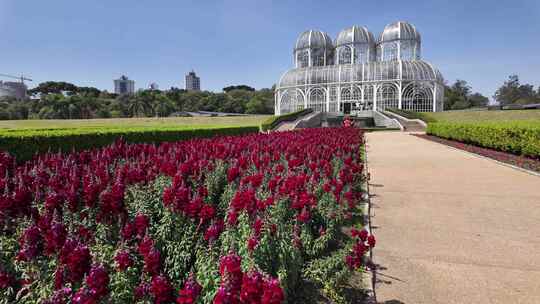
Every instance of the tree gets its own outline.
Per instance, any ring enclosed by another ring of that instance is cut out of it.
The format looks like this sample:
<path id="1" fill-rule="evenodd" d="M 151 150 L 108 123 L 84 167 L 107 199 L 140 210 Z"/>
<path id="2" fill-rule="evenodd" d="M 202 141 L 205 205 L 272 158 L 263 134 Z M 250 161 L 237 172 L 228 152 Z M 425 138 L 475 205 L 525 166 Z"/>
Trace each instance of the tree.
<path id="1" fill-rule="evenodd" d="M 265 107 L 264 102 L 261 98 L 254 97 L 246 104 L 246 108 L 245 113 L 248 114 L 264 114 L 266 111 Z"/>
<path id="2" fill-rule="evenodd" d="M 78 87 L 71 83 L 63 82 L 48 81 L 46 82 L 40 83 L 37 87 L 27 91 L 31 95 L 37 94 L 37 93 L 45 95 L 53 93 L 56 94 L 61 94 L 65 93 L 69 95 L 76 93 L 78 89 Z"/>
<path id="3" fill-rule="evenodd" d="M 469 96 L 468 99 L 470 103 L 473 107 L 484 107 L 488 105 L 489 101 L 489 99 L 481 94 L 479 93 L 474 93 Z"/>
<path id="4" fill-rule="evenodd" d="M 130 103 L 128 106 L 128 110 L 132 117 L 145 117 L 151 115 L 152 109 L 152 103 L 153 99 L 151 93 L 144 91 L 142 91 L 137 93 L 135 97 L 130 99 Z"/>
<path id="5" fill-rule="evenodd" d="M 165 117 L 170 115 L 174 110 L 174 106 L 173 104 L 167 96 L 159 93 L 153 103 L 153 110 L 157 117 Z"/>
<path id="6" fill-rule="evenodd" d="M 227 93 L 233 90 L 240 90 L 251 91 L 255 91 L 255 89 L 249 86 L 245 85 L 238 85 L 236 86 L 231 86 L 225 87 L 224 86 L 223 91 Z"/>
<path id="7" fill-rule="evenodd" d="M 494 99 L 502 105 L 515 104 L 525 104 L 536 103 L 540 102 L 540 87 L 537 92 L 534 90 L 534 86 L 530 84 L 521 84 L 517 75 L 511 75 L 507 81 L 495 92 Z"/>
<path id="8" fill-rule="evenodd" d="M 78 87 L 76 92 L 81 94 L 83 93 L 89 95 L 87 96 L 99 97 L 101 93 L 102 92 L 98 89 L 93 87 Z"/>
<path id="9" fill-rule="evenodd" d="M 464 109 L 472 107 L 482 107 L 487 105 L 489 101 L 488 98 L 479 93 L 472 93 L 472 88 L 466 81 L 458 79 L 452 86 L 445 86 L 445 97 L 444 108 L 447 110 L 457 110 Z"/>

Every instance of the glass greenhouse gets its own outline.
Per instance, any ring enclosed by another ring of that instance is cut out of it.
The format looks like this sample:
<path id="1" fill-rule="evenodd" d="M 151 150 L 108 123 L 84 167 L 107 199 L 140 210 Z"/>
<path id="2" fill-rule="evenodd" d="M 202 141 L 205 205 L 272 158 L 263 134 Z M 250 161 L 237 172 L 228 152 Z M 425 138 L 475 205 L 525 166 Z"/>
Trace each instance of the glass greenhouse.
<path id="1" fill-rule="evenodd" d="M 371 110 L 379 111 L 389 107 L 421 112 L 442 111 L 444 91 L 442 74 L 432 65 L 421 59 L 421 36 L 414 26 L 405 22 L 396 22 L 386 26 L 377 41 L 366 27 L 354 26 L 343 30 L 334 42 L 327 33 L 314 30 L 306 31 L 300 35 L 294 48 L 294 68 L 283 74 L 276 87 L 275 102 L 275 111 L 276 115 L 292 112 L 306 108 L 312 108 L 317 111 L 341 114 L 353 114 L 358 111 Z"/>

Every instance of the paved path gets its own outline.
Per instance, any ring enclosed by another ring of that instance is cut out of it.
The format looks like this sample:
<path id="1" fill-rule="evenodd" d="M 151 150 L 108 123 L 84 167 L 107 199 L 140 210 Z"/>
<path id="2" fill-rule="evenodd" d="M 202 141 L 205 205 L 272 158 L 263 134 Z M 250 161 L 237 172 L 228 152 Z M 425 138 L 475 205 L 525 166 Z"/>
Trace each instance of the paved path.
<path id="1" fill-rule="evenodd" d="M 380 303 L 394 304 L 441 303 L 540 303 L 540 177 L 535 176 L 422 139 L 400 132 L 376 132 L 367 134 L 368 146 L 368 163 L 371 174 L 371 193 L 376 195 L 373 199 L 373 218 L 374 232 L 378 240 L 375 250 L 375 262 L 381 266 L 376 287 L 377 298 Z"/>

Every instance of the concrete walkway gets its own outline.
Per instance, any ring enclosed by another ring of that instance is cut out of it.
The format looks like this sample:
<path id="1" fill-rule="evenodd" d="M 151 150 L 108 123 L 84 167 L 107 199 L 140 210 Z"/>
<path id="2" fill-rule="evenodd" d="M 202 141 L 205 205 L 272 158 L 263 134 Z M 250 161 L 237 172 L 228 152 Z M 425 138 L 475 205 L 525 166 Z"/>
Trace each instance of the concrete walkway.
<path id="1" fill-rule="evenodd" d="M 372 222 L 377 240 L 377 246 L 374 251 L 375 263 L 380 265 L 376 288 L 377 300 L 381 303 L 393 304 L 444 303 L 540 303 L 540 178 L 448 147 L 400 132 L 376 132 L 367 134 L 368 146 L 368 164 L 371 175 L 370 190 L 373 197 L 373 215 Z"/>

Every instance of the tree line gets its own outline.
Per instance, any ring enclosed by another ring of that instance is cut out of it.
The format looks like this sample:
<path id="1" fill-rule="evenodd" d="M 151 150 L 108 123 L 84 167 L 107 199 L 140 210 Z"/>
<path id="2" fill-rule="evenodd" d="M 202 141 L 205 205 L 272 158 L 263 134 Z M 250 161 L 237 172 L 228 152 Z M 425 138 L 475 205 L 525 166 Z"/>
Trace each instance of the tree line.
<path id="1" fill-rule="evenodd" d="M 493 97 L 495 102 L 502 106 L 511 105 L 520 105 L 540 103 L 540 86 L 535 90 L 534 85 L 525 83 L 521 84 L 518 75 L 511 75 L 496 91 Z M 489 100 L 488 98 L 479 93 L 473 93 L 471 87 L 466 81 L 457 79 L 452 85 L 445 85 L 445 97 L 444 110 L 454 110 L 465 109 L 475 107 L 483 107 L 488 106 Z"/>
<path id="2" fill-rule="evenodd" d="M 245 85 L 226 87 L 223 92 L 217 93 L 206 91 L 188 91 L 174 87 L 167 91 L 153 90 L 140 90 L 132 95 L 120 95 L 90 87 L 79 87 L 70 83 L 49 81 L 40 84 L 35 88 L 28 91 L 30 98 L 22 101 L 6 98 L 0 99 L 0 120 L 13 119 L 80 119 L 103 118 L 140 117 L 164 117 L 172 115 L 185 115 L 185 112 L 202 111 L 254 114 L 272 114 L 274 110 L 274 94 L 273 89 L 264 89 L 256 90 Z"/>

